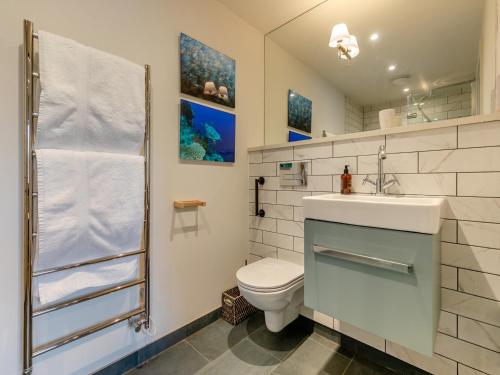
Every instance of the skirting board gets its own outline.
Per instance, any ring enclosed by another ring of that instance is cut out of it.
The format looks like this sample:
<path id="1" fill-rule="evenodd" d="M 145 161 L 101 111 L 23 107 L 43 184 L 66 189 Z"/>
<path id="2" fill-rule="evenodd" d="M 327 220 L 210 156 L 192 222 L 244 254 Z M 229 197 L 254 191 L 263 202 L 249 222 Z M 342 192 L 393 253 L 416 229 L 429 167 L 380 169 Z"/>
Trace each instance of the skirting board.
<path id="1" fill-rule="evenodd" d="M 122 374 L 137 367 L 148 360 L 170 347 L 183 340 L 194 333 L 215 321 L 220 317 L 220 307 L 171 333 L 122 358 L 115 362 L 95 372 L 94 375 L 113 375 Z"/>
<path id="2" fill-rule="evenodd" d="M 122 374 L 137 367 L 152 358 L 201 329 L 215 321 L 220 317 L 220 308 L 205 315 L 183 327 L 134 352 L 98 371 L 93 375 L 113 375 Z M 335 341 L 341 346 L 339 350 L 341 353 L 349 357 L 355 356 L 358 358 L 363 358 L 384 368 L 389 369 L 396 374 L 407 375 L 430 375 L 430 374 L 409 364 L 345 335 L 311 320 L 302 315 L 300 319 L 309 320 L 314 327 L 314 331 L 330 340 Z"/>

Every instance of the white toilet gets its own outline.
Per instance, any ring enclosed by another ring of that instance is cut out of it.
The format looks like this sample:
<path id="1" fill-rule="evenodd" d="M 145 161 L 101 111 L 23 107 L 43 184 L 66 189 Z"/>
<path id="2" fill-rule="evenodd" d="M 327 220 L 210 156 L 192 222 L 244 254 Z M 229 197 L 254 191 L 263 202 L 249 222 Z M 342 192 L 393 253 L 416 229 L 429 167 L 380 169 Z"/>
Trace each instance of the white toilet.
<path id="1" fill-rule="evenodd" d="M 266 325 L 269 330 L 273 332 L 279 332 L 288 324 L 298 317 L 300 308 L 303 303 L 304 297 L 304 279 L 303 281 L 304 270 L 303 266 L 282 260 L 273 258 L 266 258 L 240 268 L 236 274 L 237 282 L 241 295 L 251 304 L 257 308 L 264 311 Z"/>

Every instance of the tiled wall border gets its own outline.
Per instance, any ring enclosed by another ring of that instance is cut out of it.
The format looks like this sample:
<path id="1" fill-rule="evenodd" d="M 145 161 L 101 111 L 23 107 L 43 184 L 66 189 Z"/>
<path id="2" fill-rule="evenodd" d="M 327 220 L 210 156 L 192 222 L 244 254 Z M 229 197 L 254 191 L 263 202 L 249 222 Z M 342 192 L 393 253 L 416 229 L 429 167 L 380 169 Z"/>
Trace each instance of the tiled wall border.
<path id="1" fill-rule="evenodd" d="M 376 153 L 380 144 L 385 144 L 387 149 L 386 172 L 396 174 L 402 184 L 390 189 L 390 194 L 446 196 L 447 202 L 443 215 L 442 248 L 442 312 L 439 325 L 434 358 L 428 358 L 400 346 L 327 317 L 332 327 L 336 324 L 347 334 L 353 332 L 355 338 L 432 373 L 456 375 L 473 374 L 500 374 L 500 120 L 472 125 L 442 126 L 410 132 L 401 132 L 347 139 L 339 138 L 329 141 L 253 151 L 249 155 L 249 210 L 250 261 L 268 255 L 299 263 L 303 260 L 303 233 L 302 196 L 338 192 L 340 188 L 340 177 L 344 164 L 350 164 L 353 175 L 353 190 L 358 193 L 370 193 L 373 187 L 361 184 L 365 173 L 372 174 L 376 172 Z M 284 188 L 279 186 L 278 162 L 297 160 L 308 162 L 309 184 L 304 188 Z M 253 178 L 265 175 L 266 180 L 261 197 L 267 216 L 261 219 L 253 216 Z"/>

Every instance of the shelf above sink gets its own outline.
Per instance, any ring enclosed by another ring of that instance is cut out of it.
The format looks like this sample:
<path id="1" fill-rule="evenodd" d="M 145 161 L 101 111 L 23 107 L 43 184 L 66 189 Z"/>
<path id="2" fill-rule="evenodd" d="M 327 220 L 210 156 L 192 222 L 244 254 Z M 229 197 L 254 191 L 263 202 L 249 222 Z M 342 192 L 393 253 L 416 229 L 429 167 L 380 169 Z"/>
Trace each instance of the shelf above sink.
<path id="1" fill-rule="evenodd" d="M 363 226 L 364 226 L 422 233 L 435 234 L 439 232 L 441 223 L 441 212 L 445 198 L 437 197 L 380 196 L 374 195 L 357 195 L 328 194 L 324 195 L 303 197 L 304 209 L 304 218 Z"/>

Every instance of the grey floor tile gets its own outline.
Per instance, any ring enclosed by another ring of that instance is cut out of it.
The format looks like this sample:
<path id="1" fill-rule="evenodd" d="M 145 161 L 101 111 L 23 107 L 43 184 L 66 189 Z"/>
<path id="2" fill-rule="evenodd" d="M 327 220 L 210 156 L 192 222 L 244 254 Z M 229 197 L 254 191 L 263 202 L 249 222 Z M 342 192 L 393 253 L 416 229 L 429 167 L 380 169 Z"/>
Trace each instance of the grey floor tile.
<path id="1" fill-rule="evenodd" d="M 159 355 L 138 368 L 127 374 L 129 375 L 191 375 L 208 364 L 208 361 L 189 345 L 184 341 L 182 341 L 163 352 Z"/>
<path id="2" fill-rule="evenodd" d="M 341 351 L 341 347 L 339 343 L 329 338 L 319 334 L 315 332 L 309 337 L 313 340 L 325 346 L 330 349 L 337 351 Z"/>
<path id="3" fill-rule="evenodd" d="M 383 367 L 368 361 L 364 359 L 355 358 L 351 363 L 344 375 L 395 375 L 395 373 Z"/>
<path id="4" fill-rule="evenodd" d="M 341 375 L 347 367 L 351 360 L 317 342 L 310 338 L 308 338 L 273 372 L 273 375 Z"/>
<path id="5" fill-rule="evenodd" d="M 250 335 L 249 339 L 259 346 L 264 349 L 277 358 L 281 360 L 285 358 L 290 353 L 312 333 L 312 325 L 304 319 L 299 318 L 284 328 L 281 332 L 275 333 L 271 332 L 264 326 Z"/>
<path id="6" fill-rule="evenodd" d="M 235 327 L 221 319 L 220 319 L 204 328 L 187 338 L 187 341 L 204 356 L 210 360 L 217 358 L 230 348 L 237 344 L 251 333 L 260 328 L 264 323 L 263 313 L 257 313 Z"/>
<path id="7" fill-rule="evenodd" d="M 268 353 L 253 343 L 247 337 L 245 339 L 233 347 L 221 356 L 200 370 L 196 375 L 237 375 L 241 374 L 258 375 L 263 375 L 270 374 L 280 362 Z"/>

